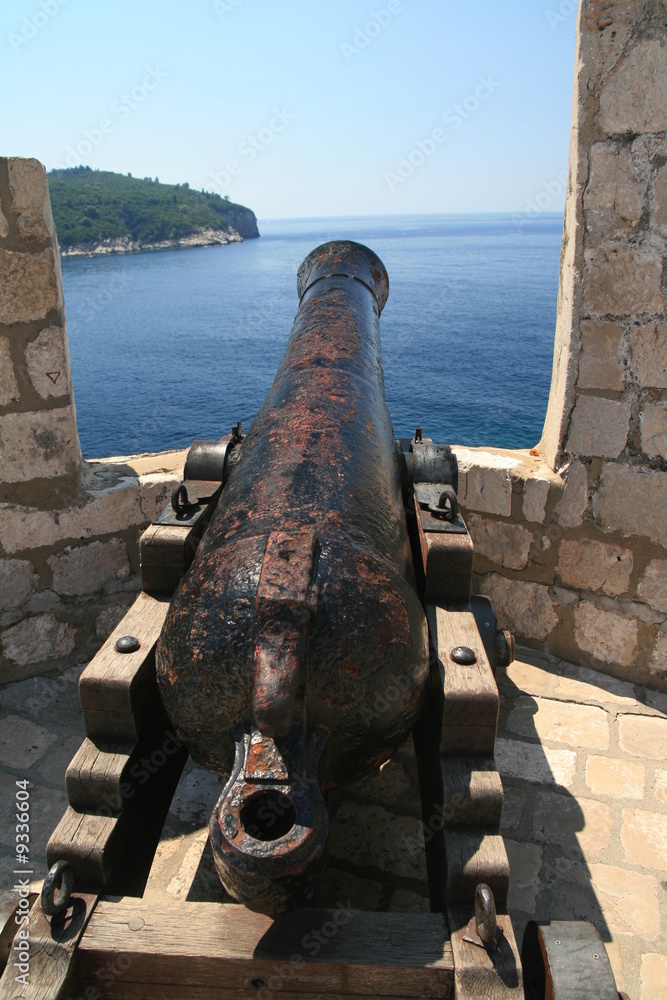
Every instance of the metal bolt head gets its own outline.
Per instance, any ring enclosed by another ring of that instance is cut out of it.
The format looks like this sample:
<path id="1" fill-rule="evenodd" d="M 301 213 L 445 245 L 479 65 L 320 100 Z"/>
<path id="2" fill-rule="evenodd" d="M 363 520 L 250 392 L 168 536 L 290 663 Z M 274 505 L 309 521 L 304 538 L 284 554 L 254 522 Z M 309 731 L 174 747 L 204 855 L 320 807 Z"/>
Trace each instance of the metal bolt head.
<path id="1" fill-rule="evenodd" d="M 464 646 L 459 646 L 452 649 L 450 654 L 453 661 L 462 665 L 471 665 L 477 662 L 477 658 L 475 652 L 470 647 Z"/>
<path id="2" fill-rule="evenodd" d="M 140 642 L 135 636 L 129 635 L 118 638 L 115 644 L 115 649 L 121 653 L 130 653 L 140 649 Z"/>

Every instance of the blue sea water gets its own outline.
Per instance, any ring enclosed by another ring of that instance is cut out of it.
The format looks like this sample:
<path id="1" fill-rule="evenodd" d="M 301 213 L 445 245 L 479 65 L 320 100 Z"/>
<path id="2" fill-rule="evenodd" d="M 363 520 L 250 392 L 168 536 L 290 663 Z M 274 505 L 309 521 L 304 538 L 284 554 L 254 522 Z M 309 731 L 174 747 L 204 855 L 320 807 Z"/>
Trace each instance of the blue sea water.
<path id="1" fill-rule="evenodd" d="M 381 257 L 389 273 L 390 293 L 381 321 L 386 397 L 396 436 L 411 436 L 418 422 L 436 442 L 504 447 L 532 447 L 540 438 L 551 378 L 562 217 L 550 214 L 518 225 L 506 215 L 447 215 L 259 221 L 261 238 L 233 245 L 100 257 L 64 258 L 62 268 L 79 433 L 85 458 L 187 447 L 195 438 L 217 438 L 241 418 L 246 429 L 273 381 L 297 309 L 296 276 L 298 266 L 310 250 L 329 239 L 351 239 L 367 244 Z"/>

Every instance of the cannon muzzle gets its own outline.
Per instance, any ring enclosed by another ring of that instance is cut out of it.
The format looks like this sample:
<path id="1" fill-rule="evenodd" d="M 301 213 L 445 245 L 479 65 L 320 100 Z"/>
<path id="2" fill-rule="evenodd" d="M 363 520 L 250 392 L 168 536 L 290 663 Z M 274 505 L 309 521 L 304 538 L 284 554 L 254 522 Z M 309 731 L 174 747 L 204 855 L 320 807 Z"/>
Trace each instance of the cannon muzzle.
<path id="1" fill-rule="evenodd" d="M 250 908 L 275 913 L 314 900 L 325 859 L 328 824 L 326 790 L 383 764 L 406 738 L 420 709 L 428 672 L 427 623 L 416 590 L 401 492 L 400 465 L 384 394 L 378 319 L 388 296 L 387 271 L 373 251 L 353 242 L 332 242 L 318 247 L 298 269 L 299 310 L 274 382 L 249 431 L 194 562 L 175 595 L 157 650 L 157 672 L 163 701 L 174 726 L 196 760 L 228 779 L 211 817 L 211 842 L 220 878 L 231 894 Z"/>

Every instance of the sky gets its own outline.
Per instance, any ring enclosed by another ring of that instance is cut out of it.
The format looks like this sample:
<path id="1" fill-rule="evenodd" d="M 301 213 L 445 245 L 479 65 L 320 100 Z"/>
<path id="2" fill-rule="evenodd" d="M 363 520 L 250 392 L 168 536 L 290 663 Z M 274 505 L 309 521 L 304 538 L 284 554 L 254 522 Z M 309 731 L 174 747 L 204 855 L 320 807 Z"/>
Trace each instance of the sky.
<path id="1" fill-rule="evenodd" d="M 571 111 L 576 0 L 478 0 L 474 4 L 441 0 L 142 0 L 2 0 L 0 16 L 0 155 L 35 156 L 49 168 L 80 164 L 215 191 L 253 209 L 259 218 L 439 213 L 561 211 L 564 203 Z"/>

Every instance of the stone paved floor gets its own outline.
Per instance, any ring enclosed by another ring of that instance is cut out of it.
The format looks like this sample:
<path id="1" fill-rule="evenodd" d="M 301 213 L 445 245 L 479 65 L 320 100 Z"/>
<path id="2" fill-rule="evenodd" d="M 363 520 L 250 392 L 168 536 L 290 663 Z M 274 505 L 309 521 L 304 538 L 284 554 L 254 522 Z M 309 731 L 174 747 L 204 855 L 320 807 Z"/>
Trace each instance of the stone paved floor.
<path id="1" fill-rule="evenodd" d="M 633 1000 L 667 1000 L 667 696 L 523 649 L 517 662 L 499 676 L 502 712 L 496 754 L 505 789 L 503 828 L 512 868 L 510 907 L 519 941 L 527 919 L 592 919 L 604 937 L 619 986 Z M 424 910 L 428 907 L 416 790 L 416 765 L 410 743 L 382 771 L 348 786 L 337 803 L 331 829 L 331 860 L 321 901 L 332 906 L 341 897 L 364 909 Z M 16 779 L 30 781 L 31 821 L 31 856 L 36 881 L 45 875 L 44 847 L 48 836 L 65 808 L 64 770 L 84 735 L 76 684 L 79 670 L 73 669 L 58 679 L 41 678 L 0 688 L 0 889 L 13 885 Z M 220 780 L 191 764 L 179 785 L 149 883 L 150 890 L 203 899 L 220 890 L 207 857 L 205 825 Z"/>

